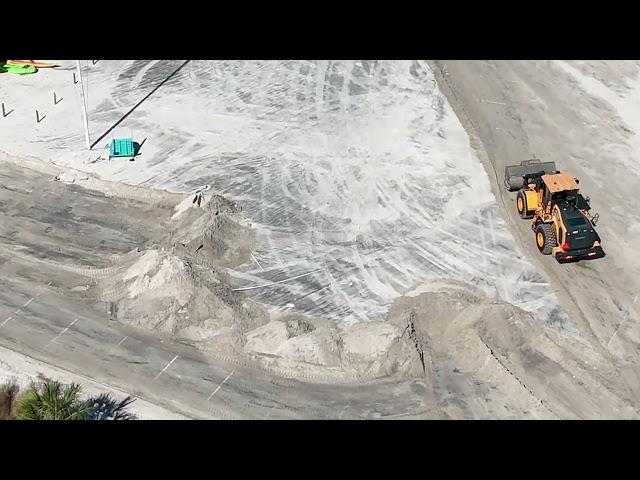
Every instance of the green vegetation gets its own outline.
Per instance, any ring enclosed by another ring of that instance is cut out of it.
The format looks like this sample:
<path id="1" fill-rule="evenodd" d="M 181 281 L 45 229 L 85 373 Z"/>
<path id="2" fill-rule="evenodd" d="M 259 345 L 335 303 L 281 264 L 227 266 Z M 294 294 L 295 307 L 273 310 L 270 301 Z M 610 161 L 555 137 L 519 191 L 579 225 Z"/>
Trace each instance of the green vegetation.
<path id="1" fill-rule="evenodd" d="M 85 399 L 81 399 L 81 385 L 73 383 L 66 385 L 54 380 L 45 378 L 31 384 L 24 392 L 20 392 L 18 384 L 13 381 L 6 382 L 0 385 L 0 420 L 14 419 L 21 420 L 136 420 L 136 416 L 127 411 L 127 407 L 135 400 L 130 396 L 121 401 L 117 401 L 109 394 L 103 394 Z"/>

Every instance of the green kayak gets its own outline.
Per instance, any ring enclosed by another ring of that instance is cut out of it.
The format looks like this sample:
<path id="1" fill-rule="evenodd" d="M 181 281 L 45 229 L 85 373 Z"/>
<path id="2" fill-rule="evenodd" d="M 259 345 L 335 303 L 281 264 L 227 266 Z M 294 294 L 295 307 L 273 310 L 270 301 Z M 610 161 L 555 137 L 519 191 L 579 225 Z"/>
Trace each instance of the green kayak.
<path id="1" fill-rule="evenodd" d="M 22 75 L 23 74 L 31 74 L 37 72 L 37 68 L 33 66 L 29 65 L 4 64 L 0 66 L 0 72 L 7 73 L 18 74 Z"/>

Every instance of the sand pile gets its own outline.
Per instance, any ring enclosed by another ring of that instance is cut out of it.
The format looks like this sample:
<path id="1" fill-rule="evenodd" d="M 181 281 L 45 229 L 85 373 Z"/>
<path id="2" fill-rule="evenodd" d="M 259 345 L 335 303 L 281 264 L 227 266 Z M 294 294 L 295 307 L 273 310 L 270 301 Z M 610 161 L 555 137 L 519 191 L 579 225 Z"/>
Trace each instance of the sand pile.
<path id="1" fill-rule="evenodd" d="M 259 361 L 263 366 L 319 374 L 341 373 L 364 379 L 380 378 L 395 375 L 405 377 L 428 377 L 433 362 L 430 356 L 432 338 L 442 339 L 451 322 L 460 316 L 468 308 L 483 301 L 479 295 L 460 289 L 450 288 L 444 291 L 426 292 L 414 297 L 402 297 L 391 310 L 387 318 L 340 328 L 332 322 L 292 315 L 272 320 L 268 323 L 247 333 L 244 350 L 249 358 Z"/>
<path id="2" fill-rule="evenodd" d="M 139 327 L 170 334 L 179 339 L 202 343 L 204 349 L 210 341 L 215 343 L 216 351 L 230 355 L 236 355 L 244 342 L 244 334 L 266 322 L 266 313 L 261 309 L 249 303 L 226 286 L 221 274 L 210 268 L 200 266 L 187 257 L 177 256 L 170 251 L 153 249 L 143 253 L 135 263 L 122 274 L 121 281 L 124 287 L 120 289 L 121 295 L 112 301 L 115 319 Z"/>
<path id="3" fill-rule="evenodd" d="M 112 318 L 132 325 L 172 335 L 179 339 L 199 343 L 203 349 L 212 349 L 228 356 L 241 354 L 245 332 L 267 323 L 267 313 L 230 288 L 225 269 L 242 263 L 249 257 L 253 240 L 253 233 L 248 227 L 242 226 L 240 212 L 236 205 L 217 195 L 206 195 L 198 203 L 190 196 L 176 206 L 172 221 L 172 230 L 154 248 L 141 252 L 134 252 L 120 257 L 118 274 L 102 280 L 100 291 L 111 304 Z"/>
<path id="4" fill-rule="evenodd" d="M 582 341 L 564 334 L 539 322 L 530 314 L 508 303 L 488 299 L 481 292 L 455 285 L 438 291 L 403 297 L 392 308 L 388 317 L 390 322 L 399 326 L 408 325 L 417 348 L 423 354 L 426 377 L 432 382 L 437 406 L 452 418 L 521 418 L 531 416 L 541 418 L 636 418 L 638 413 L 634 405 L 633 395 L 614 365 Z"/>
<path id="5" fill-rule="evenodd" d="M 404 376 L 419 376 L 422 372 L 419 358 L 407 336 L 403 332 L 401 328 L 383 321 L 378 321 L 355 325 L 341 331 L 333 322 L 310 319 L 300 316 L 287 316 L 270 322 L 248 333 L 244 350 L 248 357 L 259 362 L 265 367 L 281 370 L 295 371 L 316 376 L 346 375 L 351 377 L 365 379 L 378 378 L 396 374 Z"/>
<path id="6" fill-rule="evenodd" d="M 232 268 L 250 260 L 250 256 L 255 240 L 255 233 L 246 226 L 242 225 L 243 221 L 240 208 L 234 203 L 219 195 L 203 195 L 201 202 L 197 201 L 195 196 L 189 196 L 177 206 L 173 219 L 175 223 L 175 227 L 167 243 L 186 255 L 193 255 L 193 260 L 202 265 L 223 268 Z"/>

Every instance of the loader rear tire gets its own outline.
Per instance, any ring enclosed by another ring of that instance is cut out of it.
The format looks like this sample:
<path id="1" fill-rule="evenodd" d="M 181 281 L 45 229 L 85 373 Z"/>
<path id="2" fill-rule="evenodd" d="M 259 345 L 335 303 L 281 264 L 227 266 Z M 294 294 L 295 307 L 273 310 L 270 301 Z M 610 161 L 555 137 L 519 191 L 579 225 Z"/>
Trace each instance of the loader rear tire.
<path id="1" fill-rule="evenodd" d="M 551 254 L 553 249 L 557 246 L 557 241 L 555 233 L 552 224 L 543 224 L 538 225 L 535 230 L 536 240 L 536 244 L 539 250 L 543 255 L 547 255 Z"/>
<path id="2" fill-rule="evenodd" d="M 518 212 L 523 219 L 530 219 L 534 217 L 528 210 L 527 199 L 524 190 L 519 190 L 517 194 L 516 203 L 517 208 Z"/>

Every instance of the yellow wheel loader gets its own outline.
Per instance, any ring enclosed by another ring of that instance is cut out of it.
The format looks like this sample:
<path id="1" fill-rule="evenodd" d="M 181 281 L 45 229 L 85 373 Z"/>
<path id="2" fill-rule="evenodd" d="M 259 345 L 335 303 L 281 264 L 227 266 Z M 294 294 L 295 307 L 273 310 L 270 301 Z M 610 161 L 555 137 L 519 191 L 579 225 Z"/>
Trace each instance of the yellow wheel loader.
<path id="1" fill-rule="evenodd" d="M 561 172 L 557 170 L 554 162 L 543 162 L 536 159 L 524 161 L 519 165 L 507 166 L 505 170 L 505 188 L 510 191 L 517 191 L 516 202 L 517 211 L 523 219 L 531 219 L 537 247 L 543 255 L 552 255 L 561 263 L 565 263 L 588 259 L 602 258 L 606 255 L 601 246 L 601 240 L 594 228 L 599 218 L 598 214 L 591 216 L 590 197 L 583 197 L 579 190 L 579 181 L 567 172 Z"/>

